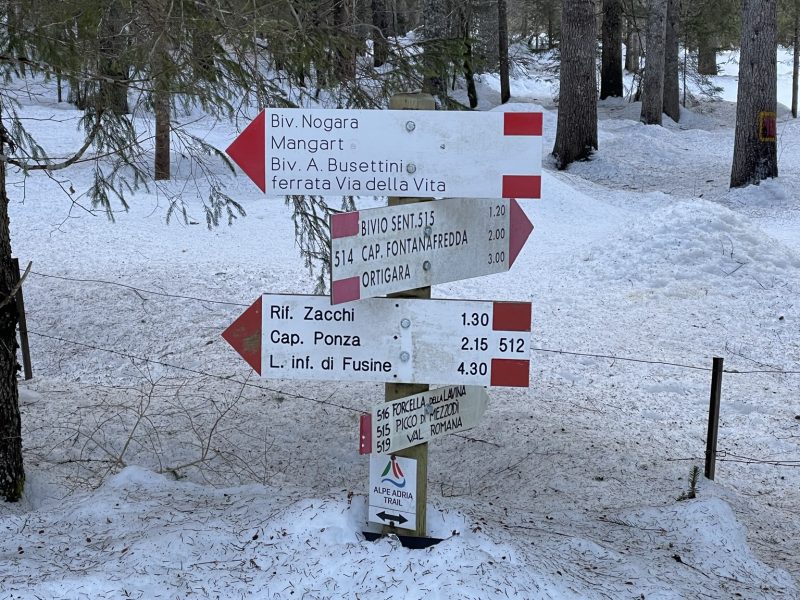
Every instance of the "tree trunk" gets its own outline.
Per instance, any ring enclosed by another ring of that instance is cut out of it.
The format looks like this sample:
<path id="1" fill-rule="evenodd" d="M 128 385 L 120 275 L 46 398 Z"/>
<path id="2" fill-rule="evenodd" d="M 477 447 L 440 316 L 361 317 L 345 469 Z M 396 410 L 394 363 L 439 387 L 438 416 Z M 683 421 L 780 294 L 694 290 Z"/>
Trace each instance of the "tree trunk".
<path id="1" fill-rule="evenodd" d="M 597 148 L 597 99 L 595 54 L 596 32 L 596 0 L 562 0 L 560 87 L 556 139 L 553 151 L 559 169 L 563 169 L 576 160 L 585 159 Z"/>
<path id="2" fill-rule="evenodd" d="M 392 35 L 391 28 L 391 22 L 387 4 L 387 0 L 372 0 L 371 4 L 372 10 L 372 18 L 373 62 L 375 67 L 380 67 L 387 61 L 389 53 L 388 37 Z"/>
<path id="3" fill-rule="evenodd" d="M 447 66 L 445 47 L 445 39 L 447 31 L 447 8 L 446 3 L 440 0 L 424 0 L 423 9 L 423 28 L 424 50 L 422 63 L 423 67 L 423 82 L 422 91 L 439 98 L 442 102 L 446 96 Z"/>
<path id="4" fill-rule="evenodd" d="M 405 0 L 386 0 L 388 8 L 392 31 L 397 35 L 405 35 L 408 31 L 408 22 Z"/>
<path id="5" fill-rule="evenodd" d="M 731 181 L 731 187 L 741 187 L 759 183 L 762 179 L 778 177 L 776 116 L 777 102 L 777 0 L 743 0 L 741 51 L 737 100 L 736 126 Z"/>
<path id="6" fill-rule="evenodd" d="M 88 106 L 88 91 L 86 83 L 71 76 L 69 82 L 70 84 L 68 96 L 68 102 L 72 103 L 79 110 L 85 110 Z"/>
<path id="7" fill-rule="evenodd" d="M 497 72 L 499 63 L 498 20 L 499 12 L 496 0 L 477 0 L 477 8 L 474 13 L 477 29 L 477 52 L 480 56 L 481 60 L 480 68 L 482 72 Z"/>
<path id="8" fill-rule="evenodd" d="M 646 124 L 662 124 L 662 118 L 664 98 L 665 39 L 666 27 L 667 0 L 649 0 L 647 24 L 645 67 L 642 98 L 641 121 Z"/>
<path id="9" fill-rule="evenodd" d="M 795 4 L 794 19 L 793 48 L 793 72 L 792 95 L 792 102 L 791 109 L 793 118 L 798 118 L 798 95 L 800 68 L 800 0 L 796 0 Z"/>
<path id="10" fill-rule="evenodd" d="M 109 8 L 103 16 L 100 27 L 99 52 L 99 69 L 101 77 L 99 87 L 98 109 L 110 110 L 117 115 L 130 113 L 128 102 L 128 67 L 123 61 L 126 40 L 123 33 L 126 22 L 126 16 L 120 2 L 112 2 Z"/>
<path id="11" fill-rule="evenodd" d="M 154 176 L 155 180 L 169 180 L 171 175 L 170 168 L 170 143 L 171 115 L 170 78 L 169 71 L 171 67 L 169 54 L 162 40 L 154 51 L 153 86 L 153 106 L 155 117 L 155 145 Z M 163 36 L 159 39 L 164 40 Z"/>
<path id="12" fill-rule="evenodd" d="M 623 97 L 622 46 L 622 0 L 603 0 L 602 51 L 600 100 L 610 97 Z"/>
<path id="13" fill-rule="evenodd" d="M 154 95 L 155 129 L 155 159 L 154 164 L 155 180 L 170 180 L 170 100 L 168 92 L 164 91 L 156 91 Z"/>
<path id="14" fill-rule="evenodd" d="M 710 37 L 702 35 L 698 41 L 698 73 L 702 75 L 717 75 L 718 73 L 716 58 L 716 48 L 714 44 L 714 40 Z"/>
<path id="15" fill-rule="evenodd" d="M 471 109 L 477 108 L 478 104 L 478 98 L 474 75 L 471 64 L 472 60 L 471 51 L 471 43 L 466 40 L 465 45 L 464 74 L 466 83 L 469 103 Z"/>
<path id="16" fill-rule="evenodd" d="M 458 27 L 458 32 L 463 44 L 463 71 L 466 84 L 468 97 L 470 108 L 475 109 L 478 104 L 478 98 L 474 75 L 473 62 L 471 29 L 472 17 L 471 6 L 467 3 L 465 3 L 457 8 L 454 16 L 457 21 Z"/>
<path id="17" fill-rule="evenodd" d="M 0 497 L 10 502 L 18 501 L 22 496 L 25 480 L 23 461 L 21 431 L 21 419 L 18 400 L 16 347 L 17 349 L 16 330 L 17 320 L 16 303 L 9 296 L 20 274 L 14 272 L 11 248 L 8 207 L 9 201 L 6 190 L 6 162 L 0 159 L 0 302 L 5 303 L 0 309 Z M 0 135 L 0 155 L 5 155 L 4 139 Z M 0 126 L 0 131 L 6 130 Z"/>
<path id="18" fill-rule="evenodd" d="M 192 67 L 195 73 L 195 78 L 210 81 L 215 81 L 217 76 L 215 61 L 216 42 L 209 28 L 201 27 L 193 29 L 190 42 L 191 46 L 190 50 L 192 58 Z M 211 18 L 206 9 L 201 4 L 197 9 L 200 13 L 200 20 L 210 20 Z"/>
<path id="19" fill-rule="evenodd" d="M 680 0 L 668 0 L 666 23 L 665 48 L 665 62 L 663 92 L 663 112 L 677 123 L 680 119 L 680 87 L 679 83 L 680 69 L 679 39 L 680 31 Z"/>
<path id="20" fill-rule="evenodd" d="M 499 61 L 499 70 L 501 93 L 501 104 L 506 103 L 510 98 L 509 52 L 508 45 L 508 26 L 507 5 L 506 0 L 498 0 L 497 4 L 498 14 Z"/>
<path id="21" fill-rule="evenodd" d="M 356 60 L 357 56 L 355 34 L 353 30 L 353 21 L 350 3 L 346 0 L 335 0 L 333 8 L 333 20 L 334 28 L 339 34 L 335 43 L 333 69 L 336 77 L 339 82 L 355 80 L 356 70 Z"/>
<path id="22" fill-rule="evenodd" d="M 633 23 L 629 18 L 627 27 L 626 40 L 625 70 L 631 73 L 638 73 L 640 69 L 641 50 L 640 37 L 640 33 L 638 29 L 634 27 Z"/>
<path id="23" fill-rule="evenodd" d="M 416 29 L 421 24 L 421 12 L 419 4 L 423 0 L 394 0 L 395 5 L 396 23 L 396 30 L 399 35 L 404 35 L 410 31 Z"/>

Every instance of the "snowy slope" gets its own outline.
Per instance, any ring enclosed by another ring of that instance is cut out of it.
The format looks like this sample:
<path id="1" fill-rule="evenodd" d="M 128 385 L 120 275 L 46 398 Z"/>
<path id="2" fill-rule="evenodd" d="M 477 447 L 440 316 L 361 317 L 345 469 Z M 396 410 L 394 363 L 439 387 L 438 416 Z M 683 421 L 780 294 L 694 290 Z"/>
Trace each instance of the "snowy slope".
<path id="1" fill-rule="evenodd" d="M 24 503 L 0 507 L 0 598 L 239 597 L 280 598 L 797 598 L 800 573 L 800 394 L 800 125 L 781 118 L 781 178 L 753 189 L 727 191 L 733 133 L 730 105 L 720 101 L 661 129 L 637 123 L 637 106 L 608 103 L 601 106 L 600 149 L 593 160 L 544 177 L 542 200 L 523 203 L 536 228 L 511 272 L 435 287 L 435 297 L 532 300 L 534 307 L 531 388 L 490 390 L 491 406 L 477 429 L 430 444 L 429 532 L 446 540 L 427 550 L 408 551 L 391 539 L 365 542 L 367 463 L 356 448 L 357 416 L 383 397 L 380 385 L 259 380 L 218 335 L 262 292 L 310 293 L 314 285 L 295 249 L 292 224 L 282 199 L 264 199 L 245 178 L 230 179 L 230 193 L 244 204 L 249 216 L 214 230 L 165 220 L 165 198 L 141 191 L 115 224 L 70 204 L 61 188 L 86 189 L 90 173 L 82 166 L 63 173 L 60 183 L 40 176 L 11 181 L 13 247 L 22 264 L 34 263 L 25 287 L 35 378 L 20 385 L 29 486 Z M 716 483 L 701 479 L 697 499 L 681 500 L 692 465 L 702 466 L 712 356 L 725 357 L 725 373 Z M 32 120 L 58 112 L 65 120 L 44 130 L 53 149 L 69 148 L 78 114 L 62 105 L 25 107 Z M 516 82 L 510 111 L 546 107 L 549 85 L 527 79 Z M 200 121 L 194 126 L 223 148 L 235 135 L 235 125 Z M 545 108 L 545 149 L 554 142 L 555 112 Z"/>

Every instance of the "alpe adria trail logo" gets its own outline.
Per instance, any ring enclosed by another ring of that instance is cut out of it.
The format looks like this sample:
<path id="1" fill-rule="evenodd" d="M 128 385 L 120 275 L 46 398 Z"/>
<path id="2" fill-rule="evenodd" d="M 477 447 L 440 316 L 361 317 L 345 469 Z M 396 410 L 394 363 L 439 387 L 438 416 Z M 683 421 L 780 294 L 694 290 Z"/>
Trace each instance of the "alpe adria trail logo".
<path id="1" fill-rule="evenodd" d="M 404 474 L 396 460 L 395 456 L 390 456 L 391 460 L 387 464 L 381 475 L 381 483 L 390 483 L 399 488 L 405 487 L 406 483 L 405 475 Z"/>

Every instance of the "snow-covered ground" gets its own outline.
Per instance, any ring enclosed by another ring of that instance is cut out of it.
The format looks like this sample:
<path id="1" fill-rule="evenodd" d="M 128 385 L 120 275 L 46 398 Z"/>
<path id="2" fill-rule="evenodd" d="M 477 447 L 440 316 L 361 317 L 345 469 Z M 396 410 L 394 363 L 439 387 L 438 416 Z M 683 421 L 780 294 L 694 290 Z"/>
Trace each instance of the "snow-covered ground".
<path id="1" fill-rule="evenodd" d="M 384 397 L 382 385 L 259 380 L 219 335 L 260 293 L 311 293 L 314 284 L 295 249 L 290 213 L 281 199 L 265 199 L 245 177 L 230 178 L 228 192 L 245 206 L 248 216 L 217 230 L 165 219 L 165 198 L 138 192 L 128 213 L 117 212 L 115 224 L 68 201 L 62 189 L 88 187 L 90 171 L 81 165 L 59 173 L 59 180 L 11 175 L 13 245 L 22 265 L 34 262 L 24 288 L 35 378 L 20 385 L 28 486 L 23 503 L 0 506 L 0 598 L 340 598 L 767 599 L 800 597 L 800 168 L 800 123 L 780 113 L 780 179 L 742 190 L 728 191 L 736 86 L 723 85 L 724 100 L 701 105 L 662 127 L 641 125 L 636 104 L 601 102 L 600 148 L 593 160 L 556 173 L 546 159 L 542 200 L 522 203 L 536 228 L 512 270 L 505 274 L 437 286 L 435 297 L 533 301 L 531 388 L 489 390 L 491 405 L 478 428 L 430 444 L 428 533 L 445 541 L 426 550 L 407 550 L 391 538 L 365 541 L 368 460 L 357 452 L 358 416 Z M 684 499 L 691 467 L 703 465 L 713 356 L 725 357 L 716 482 L 700 478 L 696 499 Z M 23 108 L 46 147 L 70 148 L 79 114 L 66 105 L 38 105 Z M 499 110 L 545 110 L 545 149 L 553 147 L 556 117 L 550 83 L 520 76 L 512 83 L 512 102 Z M 236 135 L 236 126 L 201 121 L 192 126 L 223 149 Z M 484 76 L 480 90 L 490 109 L 497 79 Z M 176 191 L 186 185 L 185 170 L 176 155 Z"/>

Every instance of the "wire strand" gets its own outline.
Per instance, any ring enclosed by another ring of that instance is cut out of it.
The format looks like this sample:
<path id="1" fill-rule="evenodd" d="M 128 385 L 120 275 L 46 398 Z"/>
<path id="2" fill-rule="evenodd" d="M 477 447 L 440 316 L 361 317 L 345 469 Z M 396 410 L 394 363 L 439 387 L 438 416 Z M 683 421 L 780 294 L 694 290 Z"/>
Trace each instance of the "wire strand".
<path id="1" fill-rule="evenodd" d="M 707 371 L 711 371 L 711 368 L 683 364 L 670 362 L 640 359 L 610 355 L 589 353 L 569 351 L 557 349 L 552 349 L 532 347 L 532 351 L 587 357 L 601 358 L 615 360 L 630 362 L 652 364 L 671 366 L 688 369 Z"/>
<path id="2" fill-rule="evenodd" d="M 136 360 L 194 374 L 234 383 L 295 398 L 303 399 L 357 413 L 361 415 L 364 411 L 345 405 L 297 394 L 289 393 L 282 390 L 260 385 L 246 381 L 242 381 L 232 376 L 224 376 L 160 361 L 139 356 L 129 353 L 101 347 L 91 344 L 67 339 L 34 331 L 28 329 L 28 333 L 44 338 L 108 353 L 123 357 L 132 360 Z"/>
<path id="3" fill-rule="evenodd" d="M 207 299 L 194 296 L 180 295 L 150 290 L 112 281 L 97 279 L 74 278 L 44 273 L 31 270 L 29 274 L 37 276 L 80 283 L 90 283 L 110 285 L 132 290 L 140 293 L 173 298 L 191 300 L 207 303 L 243 307 L 248 307 L 248 304 Z M 673 367 L 708 372 L 712 371 L 711 367 L 706 367 L 682 363 L 627 357 L 596 353 L 571 351 L 560 349 L 552 349 L 536 347 L 531 347 L 532 351 L 537 352 L 605 359 L 617 361 L 668 366 Z M 784 375 L 800 375 L 800 370 L 765 369 L 757 370 L 746 370 L 723 368 L 723 373 L 732 374 L 761 374 Z"/>
<path id="4" fill-rule="evenodd" d="M 145 289 L 117 282 L 95 279 L 84 279 L 48 274 L 30 270 L 30 274 L 42 277 L 82 283 L 89 283 L 102 284 L 121 287 L 141 293 L 166 297 L 191 300 L 207 303 L 245 307 L 250 306 L 246 304 L 227 301 L 214 300 L 191 296 L 173 294 Z"/>
<path id="5" fill-rule="evenodd" d="M 629 362 L 671 366 L 681 368 L 711 372 L 712 368 L 662 361 L 625 357 L 610 355 L 568 351 L 565 350 L 531 347 L 532 351 L 576 356 L 600 358 Z M 767 369 L 759 370 L 750 370 L 728 369 L 723 368 L 723 373 L 736 374 L 775 374 L 779 375 L 796 374 L 800 374 L 800 370 L 771 370 Z"/>
<path id="6" fill-rule="evenodd" d="M 124 352 L 105 348 L 83 342 L 79 342 L 30 330 L 28 333 L 44 338 L 121 356 L 133 360 L 137 360 L 177 370 L 191 373 L 241 385 L 283 395 L 345 410 L 360 415 L 365 414 L 364 410 L 359 409 L 342 404 L 298 394 L 288 393 L 281 390 L 252 383 L 248 380 L 242 381 L 231 376 L 224 376 L 189 368 L 139 356 Z M 456 432 L 454 436 L 470 441 L 484 443 L 498 447 L 502 446 L 494 442 L 472 437 Z"/>

